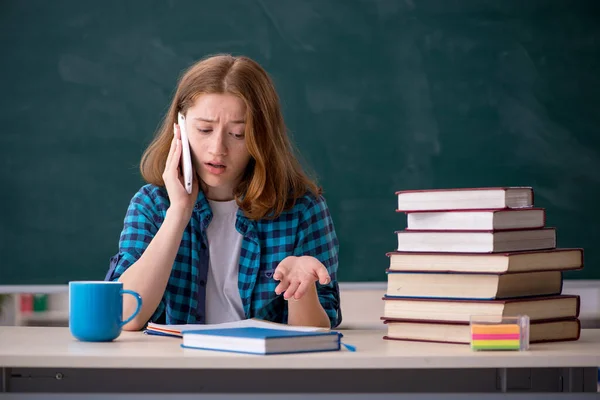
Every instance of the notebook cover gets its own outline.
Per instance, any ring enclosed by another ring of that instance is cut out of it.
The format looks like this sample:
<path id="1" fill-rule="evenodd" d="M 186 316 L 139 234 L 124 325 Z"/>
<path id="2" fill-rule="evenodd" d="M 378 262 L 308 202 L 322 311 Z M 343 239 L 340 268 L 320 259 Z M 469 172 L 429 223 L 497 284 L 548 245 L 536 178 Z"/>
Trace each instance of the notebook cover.
<path id="1" fill-rule="evenodd" d="M 159 331 L 149 329 L 145 329 L 144 332 L 145 334 L 150 335 L 160 336 L 171 337 L 181 338 L 182 337 L 180 334 L 170 333 Z"/>
<path id="2" fill-rule="evenodd" d="M 342 335 L 338 332 L 332 331 L 316 331 L 312 332 L 287 330 L 272 329 L 253 327 L 244 327 L 240 328 L 211 329 L 201 330 L 187 330 L 182 334 L 187 335 L 191 334 L 228 337 L 237 337 L 261 339 L 270 339 L 289 338 L 311 336 L 332 336 L 336 335 L 339 337 Z"/>

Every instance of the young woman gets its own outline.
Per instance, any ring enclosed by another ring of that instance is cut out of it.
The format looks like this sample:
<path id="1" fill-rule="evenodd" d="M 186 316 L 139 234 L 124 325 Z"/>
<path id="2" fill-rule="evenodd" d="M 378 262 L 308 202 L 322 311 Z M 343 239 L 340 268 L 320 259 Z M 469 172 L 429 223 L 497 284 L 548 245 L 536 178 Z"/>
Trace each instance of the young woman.
<path id="1" fill-rule="evenodd" d="M 127 210 L 119 242 L 119 252 L 113 257 L 106 279 L 122 281 L 125 288 L 138 292 L 143 297 L 143 306 L 137 317 L 123 328 L 130 330 L 141 330 L 149 321 L 168 324 L 217 323 L 253 318 L 294 325 L 336 327 L 341 321 L 339 290 L 336 278 L 338 263 L 338 240 L 326 202 L 316 184 L 307 177 L 293 154 L 274 85 L 262 67 L 249 58 L 218 55 L 203 59 L 188 69 L 181 78 L 167 114 L 155 138 L 142 156 L 141 173 L 147 183 L 133 197 Z M 177 119 L 178 111 L 184 115 L 194 170 L 192 194 L 188 194 L 183 185 L 181 169 L 182 143 Z M 130 315 L 135 309 L 135 300 L 124 296 L 123 315 Z"/>

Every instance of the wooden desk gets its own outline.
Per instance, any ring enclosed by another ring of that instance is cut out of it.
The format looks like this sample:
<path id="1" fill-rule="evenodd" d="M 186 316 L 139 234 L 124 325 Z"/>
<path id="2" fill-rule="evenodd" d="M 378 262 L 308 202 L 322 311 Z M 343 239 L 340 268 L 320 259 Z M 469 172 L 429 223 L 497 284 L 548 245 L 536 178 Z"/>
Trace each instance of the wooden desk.
<path id="1" fill-rule="evenodd" d="M 86 343 L 75 340 L 66 328 L 14 327 L 0 327 L 0 367 L 2 371 L 1 392 L 60 392 L 187 393 L 196 392 L 219 393 L 326 393 L 352 392 L 356 393 L 425 392 L 499 392 L 503 387 L 508 391 L 547 392 L 588 392 L 597 390 L 597 368 L 600 364 L 600 330 L 583 330 L 581 340 L 574 342 L 532 345 L 529 352 L 472 352 L 467 345 L 433 344 L 382 340 L 385 330 L 344 331 L 344 342 L 357 346 L 357 352 L 346 351 L 288 355 L 259 356 L 185 349 L 180 348 L 180 339 L 147 335 L 140 332 L 124 332 L 116 341 L 109 343 Z"/>

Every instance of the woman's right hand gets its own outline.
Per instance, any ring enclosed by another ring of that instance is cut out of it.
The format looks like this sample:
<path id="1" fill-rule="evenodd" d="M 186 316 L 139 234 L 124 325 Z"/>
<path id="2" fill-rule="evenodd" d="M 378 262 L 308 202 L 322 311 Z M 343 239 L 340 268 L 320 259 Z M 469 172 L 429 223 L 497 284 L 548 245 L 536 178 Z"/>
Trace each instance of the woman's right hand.
<path id="1" fill-rule="evenodd" d="M 187 222 L 191 216 L 197 197 L 199 188 L 197 176 L 193 170 L 192 189 L 192 193 L 188 194 L 184 186 L 183 179 L 180 166 L 182 154 L 182 145 L 180 129 L 178 125 L 174 123 L 174 135 L 166 162 L 164 171 L 162 176 L 170 201 L 170 206 L 169 210 L 173 209 L 179 216 L 184 218 Z"/>

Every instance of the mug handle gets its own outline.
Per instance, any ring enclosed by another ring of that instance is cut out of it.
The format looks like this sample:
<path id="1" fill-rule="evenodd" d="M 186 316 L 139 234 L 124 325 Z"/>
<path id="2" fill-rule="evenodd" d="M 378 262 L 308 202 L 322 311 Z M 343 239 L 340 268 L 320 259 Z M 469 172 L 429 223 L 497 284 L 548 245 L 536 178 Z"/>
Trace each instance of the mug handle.
<path id="1" fill-rule="evenodd" d="M 131 290 L 127 290 L 123 289 L 125 290 L 121 290 L 121 295 L 125 294 L 129 294 L 135 297 L 137 301 L 137 305 L 136 309 L 132 315 L 128 318 L 125 320 L 121 322 L 121 327 L 129 322 L 140 312 L 142 304 L 142 299 L 140 295 L 136 292 Z"/>

